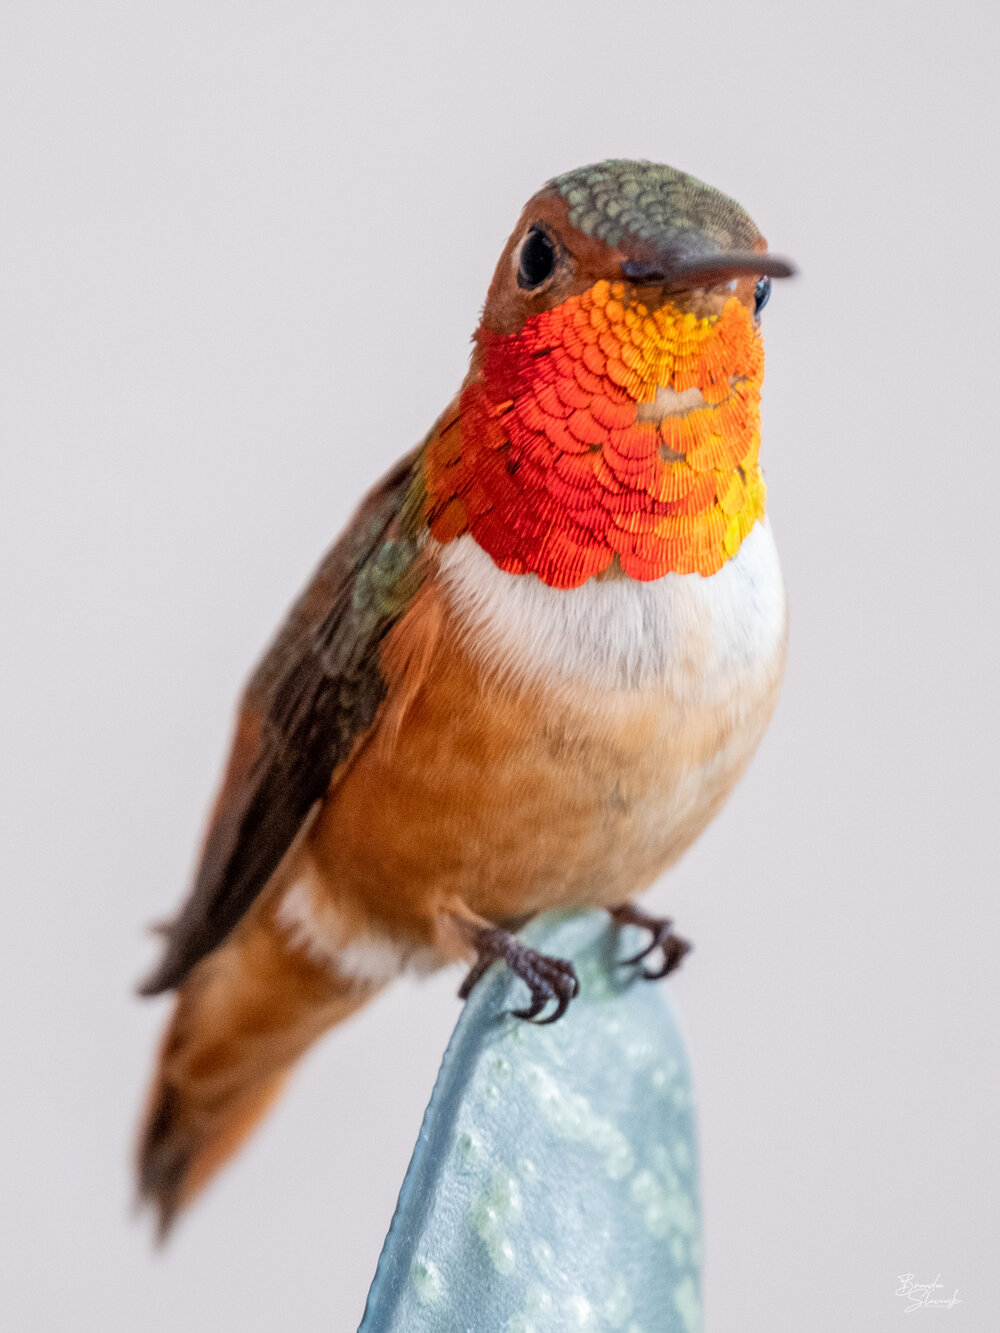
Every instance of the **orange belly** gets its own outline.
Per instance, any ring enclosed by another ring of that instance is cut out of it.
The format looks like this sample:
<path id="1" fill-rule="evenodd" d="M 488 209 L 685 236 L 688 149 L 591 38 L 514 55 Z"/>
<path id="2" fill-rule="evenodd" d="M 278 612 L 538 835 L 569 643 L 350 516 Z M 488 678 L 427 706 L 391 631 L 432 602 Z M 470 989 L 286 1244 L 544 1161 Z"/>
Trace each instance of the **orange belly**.
<path id="1" fill-rule="evenodd" d="M 442 926 L 450 911 L 465 911 L 499 924 L 557 907 L 618 904 L 640 891 L 681 855 L 717 811 L 754 752 L 773 710 L 784 659 L 783 645 L 770 671 L 756 677 L 751 693 L 743 689 L 707 705 L 677 700 L 662 682 L 609 692 L 584 682 L 516 683 L 463 647 L 461 628 L 433 589 L 408 619 L 406 645 L 388 644 L 390 695 L 385 722 L 377 726 L 329 791 L 304 846 L 294 879 L 308 882 L 312 901 L 310 933 L 324 935 L 321 918 L 326 913 L 328 944 L 373 935 L 425 944 L 445 957 L 459 950 Z M 407 700 L 400 716 L 393 716 L 393 694 Z M 420 662 L 416 685 L 404 678 Z"/>

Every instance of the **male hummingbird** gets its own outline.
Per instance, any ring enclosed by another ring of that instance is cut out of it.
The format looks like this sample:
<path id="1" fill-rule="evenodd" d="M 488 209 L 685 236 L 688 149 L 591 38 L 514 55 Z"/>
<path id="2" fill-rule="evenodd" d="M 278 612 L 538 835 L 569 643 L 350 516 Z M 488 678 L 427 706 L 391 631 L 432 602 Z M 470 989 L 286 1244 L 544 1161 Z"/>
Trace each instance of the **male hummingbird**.
<path id="1" fill-rule="evenodd" d="M 695 178 L 660 164 L 615 159 L 555 178 L 529 201 L 498 261 L 462 387 L 423 442 L 374 487 L 289 614 L 244 690 L 230 756 L 190 896 L 168 931 L 165 954 L 142 993 L 178 991 L 148 1102 L 139 1151 L 140 1193 L 157 1208 L 161 1233 L 257 1122 L 295 1061 L 325 1029 L 359 1008 L 400 971 L 470 959 L 463 995 L 500 958 L 527 982 L 531 997 L 518 1016 L 548 1023 L 561 1016 L 578 987 L 571 965 L 531 950 L 510 933 L 536 912 L 597 905 L 650 929 L 648 976 L 666 975 L 688 946 L 632 900 L 688 848 L 720 807 L 755 750 L 775 705 L 785 662 L 786 604 L 758 460 L 763 353 L 759 317 L 773 278 L 790 275 L 740 205 Z"/>

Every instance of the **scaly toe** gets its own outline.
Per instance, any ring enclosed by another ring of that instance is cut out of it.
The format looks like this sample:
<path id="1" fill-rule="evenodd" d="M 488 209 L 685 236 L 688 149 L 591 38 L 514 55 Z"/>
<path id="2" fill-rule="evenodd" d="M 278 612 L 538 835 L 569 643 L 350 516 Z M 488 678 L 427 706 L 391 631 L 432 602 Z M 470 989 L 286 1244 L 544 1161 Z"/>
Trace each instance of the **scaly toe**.
<path id="1" fill-rule="evenodd" d="M 475 931 L 470 939 L 478 951 L 478 959 L 463 982 L 459 992 L 460 998 L 466 998 L 494 961 L 502 960 L 528 986 L 531 996 L 529 1005 L 512 1012 L 515 1017 L 540 1024 L 548 1024 L 562 1017 L 571 1001 L 579 992 L 579 982 L 574 968 L 568 961 L 544 955 L 524 944 L 512 934 L 500 928 L 485 927 Z M 555 1009 L 548 1017 L 539 1018 L 548 1002 L 555 1000 Z"/>
<path id="2" fill-rule="evenodd" d="M 670 935 L 668 939 L 662 943 L 663 962 L 659 968 L 644 968 L 642 973 L 645 979 L 652 980 L 659 980 L 664 978 L 674 971 L 680 964 L 685 956 L 693 947 L 689 942 L 676 935 Z"/>
<path id="3" fill-rule="evenodd" d="M 688 942 L 673 934 L 671 918 L 655 918 L 630 902 L 609 911 L 612 918 L 620 924 L 632 924 L 650 932 L 650 939 L 646 946 L 636 954 L 622 961 L 620 966 L 635 966 L 640 964 L 658 949 L 662 951 L 662 963 L 655 967 L 641 967 L 641 975 L 646 980 L 658 980 L 664 978 L 677 968 L 685 955 L 692 947 Z"/>

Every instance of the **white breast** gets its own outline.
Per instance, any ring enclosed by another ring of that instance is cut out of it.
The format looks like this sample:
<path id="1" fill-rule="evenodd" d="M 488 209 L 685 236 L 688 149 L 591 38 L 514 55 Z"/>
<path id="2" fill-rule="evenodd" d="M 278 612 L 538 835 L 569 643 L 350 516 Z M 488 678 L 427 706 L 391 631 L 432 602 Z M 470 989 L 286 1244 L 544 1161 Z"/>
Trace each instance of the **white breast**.
<path id="1" fill-rule="evenodd" d="M 534 575 L 506 574 L 468 534 L 438 548 L 441 576 L 456 616 L 481 655 L 492 666 L 525 682 L 589 684 L 597 689 L 630 690 L 661 684 L 676 700 L 707 705 L 721 703 L 736 689 L 743 689 L 771 673 L 786 635 L 786 601 L 776 548 L 769 526 L 758 522 L 732 559 L 712 576 L 670 573 L 652 582 L 627 579 L 591 580 L 576 589 L 562 590 L 547 586 Z"/>

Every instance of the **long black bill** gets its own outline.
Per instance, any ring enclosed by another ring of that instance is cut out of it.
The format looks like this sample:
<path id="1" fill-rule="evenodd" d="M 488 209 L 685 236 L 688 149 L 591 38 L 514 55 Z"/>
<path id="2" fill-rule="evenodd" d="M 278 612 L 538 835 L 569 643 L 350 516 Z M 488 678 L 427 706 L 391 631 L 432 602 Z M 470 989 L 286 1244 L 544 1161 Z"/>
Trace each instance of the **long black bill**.
<path id="1" fill-rule="evenodd" d="M 671 287 L 709 286 L 743 275 L 756 275 L 782 279 L 796 274 L 795 266 L 789 261 L 779 256 L 749 251 L 732 251 L 709 255 L 671 258 L 660 261 L 628 260 L 621 265 L 622 276 L 639 285 L 655 285 Z"/>

